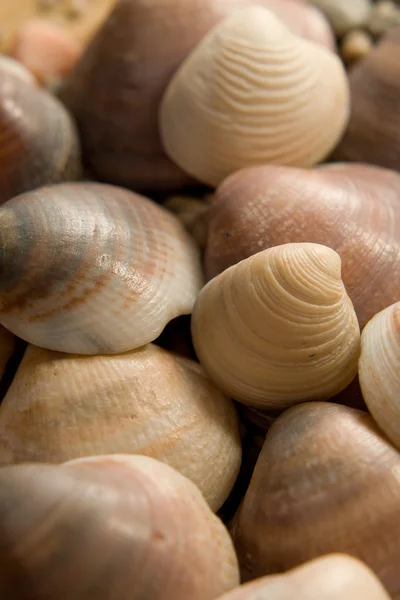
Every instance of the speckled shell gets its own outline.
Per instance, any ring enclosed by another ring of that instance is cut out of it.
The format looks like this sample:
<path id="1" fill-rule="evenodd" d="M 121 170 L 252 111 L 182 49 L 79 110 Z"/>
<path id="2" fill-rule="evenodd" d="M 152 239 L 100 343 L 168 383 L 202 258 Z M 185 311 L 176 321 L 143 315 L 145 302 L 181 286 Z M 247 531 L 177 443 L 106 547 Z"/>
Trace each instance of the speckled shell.
<path id="1" fill-rule="evenodd" d="M 273 163 L 300 166 L 312 166 L 324 158 L 334 148 L 346 125 L 349 113 L 349 95 L 346 74 L 339 58 L 326 49 L 292 34 L 284 24 L 270 11 L 261 7 L 250 7 L 236 12 L 211 31 L 187 58 L 172 79 L 163 98 L 160 109 L 160 129 L 163 145 L 170 158 L 190 175 L 211 186 L 216 186 L 229 174 L 243 167 L 266 163 Z"/>
<path id="2" fill-rule="evenodd" d="M 216 384 L 230 396 L 243 403 L 266 409 L 281 409 L 306 400 L 330 398 L 345 388 L 356 375 L 360 343 L 360 332 L 355 312 L 341 280 L 341 261 L 336 252 L 324 246 L 309 244 L 288 244 L 261 252 L 228 269 L 208 283 L 201 291 L 194 308 L 192 319 L 193 342 L 199 360 Z"/>
<path id="3" fill-rule="evenodd" d="M 236 7 L 250 5 L 254 0 L 118 0 L 112 13 L 95 36 L 61 92 L 61 96 L 77 120 L 83 145 L 85 161 L 97 179 L 139 190 L 159 189 L 164 192 L 177 190 L 188 182 L 188 177 L 165 156 L 160 140 L 158 125 L 158 109 L 163 94 L 172 75 L 188 54 L 211 28 L 232 12 Z M 306 4 L 287 0 L 257 0 L 261 4 L 275 9 L 296 32 L 333 48 L 334 42 L 330 27 L 322 15 Z"/>
<path id="4" fill-rule="evenodd" d="M 218 600 L 295 600 L 356 600 L 390 600 L 388 594 L 372 571 L 363 562 L 344 554 L 331 554 L 308 562 L 283 574 L 257 579 L 221 596 Z"/>
<path id="5" fill-rule="evenodd" d="M 400 171 L 400 127 L 398 106 L 400 102 L 400 63 L 398 59 L 400 51 L 400 26 L 390 31 L 370 54 L 352 69 L 349 75 L 352 108 L 348 127 L 342 140 L 334 154 L 335 159 L 347 161 L 361 161 L 382 166 Z"/>
<path id="6" fill-rule="evenodd" d="M 400 454 L 380 432 L 371 417 L 366 413 L 332 403 L 308 403 L 287 410 L 269 430 L 249 487 L 234 524 L 232 532 L 241 565 L 244 580 L 285 571 L 319 556 L 334 552 L 350 554 L 365 562 L 375 573 L 387 589 L 392 600 L 400 599 L 400 573 L 398 568 L 400 557 Z"/>
<path id="7" fill-rule="evenodd" d="M 116 356 L 102 356 L 86 357 L 66 355 L 29 346 L 0 408 L 0 465 L 27 462 L 45 462 L 56 463 L 83 456 L 114 453 L 144 454 L 169 464 L 196 483 L 213 510 L 218 510 L 232 489 L 239 471 L 241 460 L 241 445 L 237 415 L 232 402 L 213 386 L 196 362 L 179 357 L 152 344 L 135 351 Z"/>
<path id="8" fill-rule="evenodd" d="M 2 152 L 0 158 L 0 204 L 16 195 L 43 185 L 60 181 L 77 179 L 81 174 L 79 142 L 75 126 L 70 116 L 60 102 L 46 91 L 32 85 L 0 65 L 0 121 Z"/>
<path id="9" fill-rule="evenodd" d="M 12 600 L 34 597 L 38 600 L 137 600 L 147 598 L 154 600 L 211 600 L 238 584 L 237 562 L 228 533 L 221 522 L 209 509 L 196 486 L 171 468 L 153 459 L 140 456 L 104 456 L 69 465 L 53 466 L 40 464 L 22 465 L 0 469 L 0 587 L 3 597 Z"/>
<path id="10" fill-rule="evenodd" d="M 228 178 L 213 197 L 209 220 L 208 246 L 206 252 L 206 271 L 210 279 L 231 265 L 266 248 L 292 242 L 310 242 L 327 245 L 337 251 L 342 260 L 342 278 L 357 314 L 361 327 L 376 313 L 399 299 L 400 279 L 400 176 L 395 172 L 366 165 L 348 164 L 332 164 L 310 170 L 273 166 L 267 166 L 244 170 Z"/>
<path id="11" fill-rule="evenodd" d="M 195 299 L 202 284 L 201 270 L 197 248 L 176 217 L 146 198 L 120 188 L 94 183 L 77 183 L 51 186 L 18 196 L 0 209 L 0 240 L 1 262 L 0 287 L 0 322 L 18 336 L 35 345 L 59 351 L 83 354 L 112 354 L 136 348 L 156 339 L 167 323 L 176 316 L 190 313 Z"/>
<path id="12" fill-rule="evenodd" d="M 361 354 L 359 364 L 359 379 L 364 399 L 373 417 L 383 431 L 400 450 L 400 301 L 377 314 L 365 327 L 362 335 Z"/>

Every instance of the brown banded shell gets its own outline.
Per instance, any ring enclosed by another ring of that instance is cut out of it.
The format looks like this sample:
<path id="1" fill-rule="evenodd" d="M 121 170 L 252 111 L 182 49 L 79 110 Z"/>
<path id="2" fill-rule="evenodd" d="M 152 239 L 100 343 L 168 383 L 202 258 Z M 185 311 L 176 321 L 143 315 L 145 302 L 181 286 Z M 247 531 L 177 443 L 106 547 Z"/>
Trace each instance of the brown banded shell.
<path id="1" fill-rule="evenodd" d="M 79 141 L 74 123 L 62 104 L 47 92 L 22 79 L 20 75 L 16 75 L 0 65 L 0 140 L 2 149 L 0 159 L 0 204 L 18 194 L 51 183 L 79 178 L 81 173 Z"/>
<path id="2" fill-rule="evenodd" d="M 90 43 L 81 60 L 64 86 L 62 97 L 76 119 L 80 130 L 85 160 L 97 179 L 139 190 L 159 189 L 164 192 L 179 189 L 189 178 L 165 156 L 160 139 L 158 125 L 158 111 L 162 96 L 172 75 L 189 53 L 212 27 L 231 13 L 235 8 L 251 4 L 253 0 L 118 0 L 112 13 Z M 304 3 L 287 0 L 257 0 L 263 5 L 275 10 L 298 33 L 325 44 L 330 48 L 334 48 L 334 39 L 328 24 L 322 15 Z"/>
<path id="3" fill-rule="evenodd" d="M 362 560 L 372 569 L 388 591 L 393 600 L 400 599 L 400 575 L 398 567 L 400 555 L 400 454 L 380 432 L 371 417 L 366 413 L 333 403 L 308 403 L 288 409 L 269 430 L 249 487 L 238 514 L 232 531 L 244 580 L 286 571 L 318 556 L 335 552 L 346 553 Z"/>
<path id="4" fill-rule="evenodd" d="M 243 167 L 266 163 L 273 163 L 300 166 L 311 166 L 325 158 L 335 146 L 347 123 L 349 112 L 349 96 L 347 78 L 342 64 L 338 57 L 326 49 L 292 34 L 273 12 L 261 7 L 254 6 L 236 12 L 212 30 L 186 59 L 169 84 L 160 108 L 160 128 L 162 141 L 168 156 L 190 175 L 211 186 L 216 186 L 231 173 Z"/>
<path id="5" fill-rule="evenodd" d="M 29 346 L 10 387 L 0 407 L 0 464 L 31 462 L 59 463 L 70 459 L 92 455 L 117 453 L 143 454 L 167 463 L 195 482 L 214 511 L 218 510 L 232 489 L 239 471 L 241 460 L 241 445 L 238 420 L 234 406 L 207 378 L 198 363 L 172 354 L 152 344 L 134 351 L 115 356 L 97 356 L 85 357 L 62 354 Z"/>
<path id="6" fill-rule="evenodd" d="M 400 279 L 400 177 L 397 173 L 376 167 L 354 164 L 332 164 L 309 170 L 275 166 L 264 166 L 241 171 L 227 179 L 216 192 L 210 209 L 208 243 L 206 253 L 206 272 L 210 279 L 228 267 L 264 249 L 287 243 L 309 242 L 326 245 L 337 251 L 342 260 L 342 278 L 357 314 L 361 327 L 376 313 L 399 299 Z"/>
<path id="7" fill-rule="evenodd" d="M 0 322 L 16 335 L 35 345 L 65 352 L 84 354 L 113 354 L 136 348 L 156 339 L 169 321 L 178 315 L 189 314 L 202 283 L 198 250 L 175 216 L 146 198 L 123 189 L 97 183 L 77 183 L 51 186 L 21 195 L 0 208 L 0 239 L 1 261 L 0 288 Z"/>
<path id="8" fill-rule="evenodd" d="M 363 562 L 344 554 L 330 554 L 306 563 L 281 575 L 270 576 L 257 579 L 221 596 L 218 600 L 295 600 L 357 600 L 390 600 L 388 594 L 372 571 Z"/>
<path id="9" fill-rule="evenodd" d="M 211 600 L 238 584 L 237 562 L 229 535 L 221 522 L 210 510 L 195 485 L 171 468 L 153 459 L 140 456 L 104 456 L 62 466 L 34 464 L 0 468 L 0 589 L 7 600 L 35 599 L 40 600 L 111 600 L 130 600 L 148 598 L 155 600 Z"/>
<path id="10" fill-rule="evenodd" d="M 212 280 L 202 289 L 194 307 L 192 318 L 193 343 L 199 360 L 215 383 L 230 396 L 243 403 L 260 408 L 278 410 L 306 400 L 330 398 L 348 385 L 356 375 L 360 344 L 360 333 L 356 315 L 341 279 L 341 262 L 337 253 L 323 245 L 305 244 L 286 244 L 261 252 L 228 269 Z"/>
<path id="11" fill-rule="evenodd" d="M 361 354 L 359 364 L 359 378 L 364 399 L 373 417 L 381 429 L 396 446 L 400 450 L 400 430 L 399 426 L 400 418 L 400 301 L 378 313 L 364 328 L 361 343 Z"/>

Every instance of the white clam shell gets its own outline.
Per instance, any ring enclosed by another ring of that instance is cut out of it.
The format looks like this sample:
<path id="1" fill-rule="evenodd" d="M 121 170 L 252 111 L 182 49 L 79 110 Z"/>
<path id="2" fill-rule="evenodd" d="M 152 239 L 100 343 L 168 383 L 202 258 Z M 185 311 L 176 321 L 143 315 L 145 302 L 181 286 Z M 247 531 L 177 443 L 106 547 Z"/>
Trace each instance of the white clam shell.
<path id="1" fill-rule="evenodd" d="M 349 118 L 349 94 L 347 78 L 341 60 L 329 50 L 294 35 L 273 13 L 262 7 L 253 7 L 237 11 L 210 32 L 188 57 L 171 81 L 163 99 L 160 110 L 160 129 L 164 147 L 168 155 L 189 174 L 206 183 L 215 186 L 231 173 L 240 168 L 265 163 L 272 163 L 299 166 L 312 166 L 328 155 L 343 132 Z"/>
<path id="2" fill-rule="evenodd" d="M 216 384 L 230 396 L 243 403 L 262 408 L 284 408 L 306 400 L 321 399 L 332 397 L 346 387 L 356 375 L 360 341 L 359 327 L 355 312 L 341 279 L 341 261 L 339 255 L 331 249 L 317 244 L 299 243 L 275 247 L 256 254 L 231 267 L 210 281 L 200 293 L 193 310 L 192 331 L 194 344 L 199 360 Z"/>

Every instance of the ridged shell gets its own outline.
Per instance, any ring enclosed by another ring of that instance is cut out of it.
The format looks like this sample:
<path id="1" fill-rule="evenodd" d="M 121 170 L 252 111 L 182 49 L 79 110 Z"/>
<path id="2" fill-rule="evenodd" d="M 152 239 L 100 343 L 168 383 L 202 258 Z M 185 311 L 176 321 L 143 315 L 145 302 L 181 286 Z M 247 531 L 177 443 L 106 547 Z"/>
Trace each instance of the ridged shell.
<path id="1" fill-rule="evenodd" d="M 331 403 L 307 403 L 287 410 L 269 430 L 249 487 L 238 514 L 232 532 L 244 580 L 270 574 L 281 573 L 319 556 L 334 552 L 349 554 L 365 562 L 375 573 L 387 589 L 392 600 L 400 600 L 400 573 L 398 568 L 400 557 L 400 454 L 380 432 L 368 413 Z"/>
<path id="2" fill-rule="evenodd" d="M 188 54 L 212 27 L 226 17 L 237 7 L 249 5 L 254 0 L 118 0 L 111 14 L 90 43 L 62 91 L 62 98 L 76 119 L 80 131 L 85 160 L 97 179 L 139 190 L 176 191 L 189 181 L 188 177 L 168 159 L 162 148 L 158 126 L 158 110 L 164 92 L 172 75 Z M 274 9 L 297 32 L 333 48 L 334 42 L 329 25 L 323 17 L 306 4 L 284 0 L 257 0 L 262 4 Z"/>
<path id="3" fill-rule="evenodd" d="M 18 196 L 0 209 L 0 240 L 1 262 L 0 287 L 0 322 L 18 336 L 35 345 L 59 351 L 83 354 L 113 354 L 136 348 L 156 339 L 168 322 L 178 315 L 190 313 L 202 281 L 198 250 L 175 216 L 146 198 L 120 188 L 94 183 L 77 183 L 51 186 Z"/>
<path id="4" fill-rule="evenodd" d="M 271 576 L 257 579 L 221 596 L 218 600 L 295 600 L 347 600 L 390 600 L 388 594 L 372 571 L 362 562 L 344 554 L 330 554 L 306 563 L 281 575 Z"/>
<path id="5" fill-rule="evenodd" d="M 193 341 L 199 360 L 216 384 L 230 396 L 243 403 L 262 408 L 279 409 L 307 400 L 329 398 L 345 388 L 356 375 L 360 341 L 360 334 L 356 316 L 341 279 L 341 261 L 336 252 L 324 246 L 309 244 L 289 244 L 261 252 L 228 269 L 208 283 L 201 291 L 194 308 L 192 319 Z"/>
<path id="6" fill-rule="evenodd" d="M 342 278 L 357 314 L 361 327 L 378 312 L 399 299 L 400 279 L 400 175 L 394 172 L 366 165 L 348 164 L 332 164 L 310 170 L 273 166 L 266 166 L 243 170 L 227 179 L 214 195 L 209 220 L 209 231 L 206 255 L 206 272 L 210 279 L 228 267 L 264 249 L 287 243 L 310 242 L 327 245 L 337 251 L 342 260 Z"/>
<path id="7" fill-rule="evenodd" d="M 179 357 L 151 344 L 135 351 L 116 356 L 101 356 L 87 357 L 66 355 L 29 346 L 11 385 L 0 407 L 0 465 L 27 462 L 44 462 L 55 463 L 90 455 L 118 453 L 147 455 L 169 464 L 196 483 L 213 510 L 218 510 L 230 493 L 238 474 L 241 461 L 241 445 L 237 415 L 232 402 L 213 386 L 196 362 Z"/>
<path id="8" fill-rule="evenodd" d="M 343 66 L 338 57 L 326 49 L 293 35 L 273 13 L 260 6 L 237 11 L 210 32 L 189 56 L 171 80 L 160 107 L 160 129 L 164 148 L 171 159 L 190 175 L 212 186 L 217 186 L 226 176 L 240 168 L 265 163 L 274 163 L 301 166 L 310 166 L 320 161 L 333 149 L 346 126 L 349 112 L 349 97 L 347 80 Z"/>
<path id="9" fill-rule="evenodd" d="M 238 584 L 237 562 L 229 535 L 221 522 L 209 509 L 196 486 L 171 468 L 147 457 L 104 456 L 74 464 L 55 466 L 39 464 L 13 466 L 0 469 L 0 587 L 4 600 L 34 599 L 39 600 L 120 600 L 211 600 Z"/>
<path id="10" fill-rule="evenodd" d="M 361 354 L 359 364 L 359 379 L 364 399 L 373 417 L 383 431 L 400 450 L 400 301 L 380 312 L 365 326 L 361 340 Z"/>
<path id="11" fill-rule="evenodd" d="M 0 121 L 1 137 L 0 176 L 0 204 L 20 193 L 34 189 L 40 186 L 65 180 L 78 179 L 81 173 L 79 141 L 74 123 L 64 107 L 59 101 L 44 90 L 34 86 L 5 69 L 0 69 Z"/>

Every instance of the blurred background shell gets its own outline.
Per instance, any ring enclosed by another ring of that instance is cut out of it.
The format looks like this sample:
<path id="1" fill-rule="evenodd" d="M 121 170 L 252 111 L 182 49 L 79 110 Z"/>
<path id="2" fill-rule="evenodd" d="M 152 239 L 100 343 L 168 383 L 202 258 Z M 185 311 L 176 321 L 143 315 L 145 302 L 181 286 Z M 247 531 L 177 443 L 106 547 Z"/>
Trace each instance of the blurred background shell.
<path id="1" fill-rule="evenodd" d="M 367 24 L 371 15 L 372 7 L 372 0 L 307 0 L 322 11 L 332 25 L 335 32 L 338 36 L 342 36 L 349 31 Z"/>
<path id="2" fill-rule="evenodd" d="M 214 511 L 218 510 L 230 493 L 238 474 L 241 461 L 241 447 L 238 418 L 232 401 L 223 395 L 207 378 L 198 363 L 170 353 L 154 345 L 149 345 L 138 350 L 120 355 L 84 357 L 62 354 L 29 346 L 0 408 L 0 465 L 27 462 L 45 462 L 56 463 L 83 456 L 116 453 L 142 454 L 156 458 L 172 466 L 197 484 Z"/>
<path id="3" fill-rule="evenodd" d="M 39 600 L 83 598 L 101 600 L 132 600 L 146 597 L 156 600 L 211 600 L 238 584 L 237 562 L 229 535 L 221 522 L 209 509 L 195 485 L 171 468 L 151 458 L 139 456 L 104 456 L 74 464 L 55 466 L 39 464 L 21 465 L 0 469 L 0 587 L 6 600 L 18 600 L 35 597 Z"/>
<path id="4" fill-rule="evenodd" d="M 65 184 L 46 187 L 14 198 L 0 209 L 0 238 L 1 260 L 0 291 L 0 322 L 21 338 L 35 345 L 59 351 L 83 354 L 113 354 L 136 348 L 157 338 L 168 322 L 179 315 L 189 314 L 202 284 L 202 276 L 198 249 L 175 216 L 146 198 L 124 189 L 97 183 Z"/>

